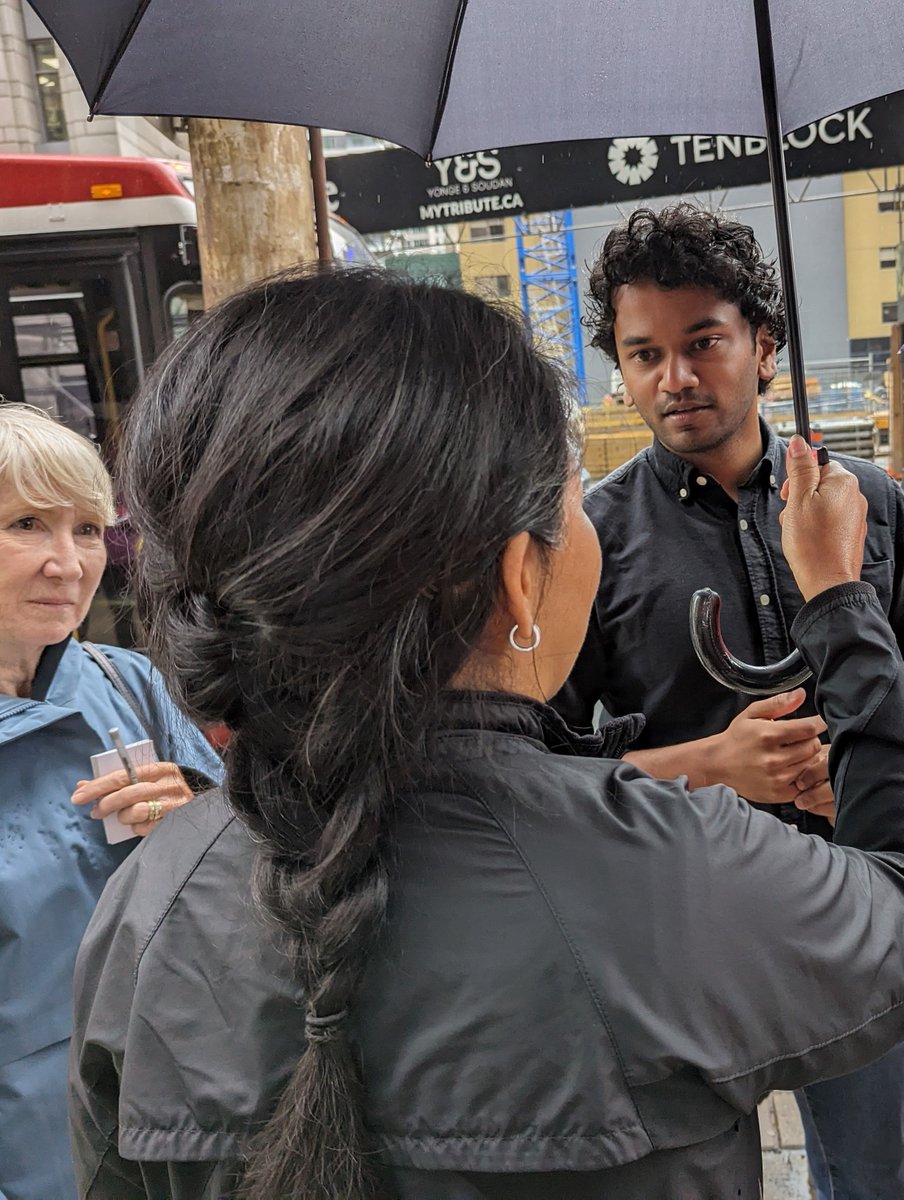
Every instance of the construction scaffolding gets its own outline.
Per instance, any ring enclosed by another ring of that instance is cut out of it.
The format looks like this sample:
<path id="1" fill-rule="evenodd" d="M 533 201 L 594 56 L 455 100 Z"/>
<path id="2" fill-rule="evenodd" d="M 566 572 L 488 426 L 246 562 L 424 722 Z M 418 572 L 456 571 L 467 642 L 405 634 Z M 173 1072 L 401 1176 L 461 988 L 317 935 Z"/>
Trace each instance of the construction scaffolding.
<path id="1" fill-rule="evenodd" d="M 580 402 L 586 402 L 586 381 L 580 319 L 580 307 L 571 210 L 565 210 L 522 217 L 515 220 L 522 305 L 534 334 L 543 349 L 564 364 L 576 380 Z"/>

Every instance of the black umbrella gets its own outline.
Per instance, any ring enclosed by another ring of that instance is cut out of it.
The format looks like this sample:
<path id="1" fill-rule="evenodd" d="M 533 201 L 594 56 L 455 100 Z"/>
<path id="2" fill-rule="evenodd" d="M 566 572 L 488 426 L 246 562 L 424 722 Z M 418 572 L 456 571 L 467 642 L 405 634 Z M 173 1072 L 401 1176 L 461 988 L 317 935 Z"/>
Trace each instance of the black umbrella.
<path id="1" fill-rule="evenodd" d="M 792 130 L 844 107 L 904 87 L 904 37 L 899 0 L 723 0 L 559 0 L 342 0 L 90 0 L 30 0 L 74 67 L 92 113 L 227 117 L 339 128 L 386 138 L 426 156 L 439 157 L 504 145 L 616 136 L 722 132 L 766 137 L 772 180 L 796 429 L 811 440 L 783 158 L 783 127 Z M 801 674 L 797 655 L 771 668 L 751 668 L 730 658 L 719 633 L 717 596 L 699 592 L 691 615 L 695 644 L 706 668 L 728 686 L 757 695 L 782 690 Z"/>

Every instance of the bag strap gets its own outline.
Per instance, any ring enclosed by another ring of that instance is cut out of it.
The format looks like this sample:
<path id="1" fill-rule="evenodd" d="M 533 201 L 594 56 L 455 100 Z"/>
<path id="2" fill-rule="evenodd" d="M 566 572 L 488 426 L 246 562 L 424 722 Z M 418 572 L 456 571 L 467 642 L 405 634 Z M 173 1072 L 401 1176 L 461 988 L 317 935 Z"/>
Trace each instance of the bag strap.
<path id="1" fill-rule="evenodd" d="M 96 645 L 88 641 L 80 641 L 80 646 L 98 666 L 116 690 L 126 702 L 150 740 L 156 745 L 155 733 L 134 694 L 125 682 L 120 673 L 108 656 Z"/>

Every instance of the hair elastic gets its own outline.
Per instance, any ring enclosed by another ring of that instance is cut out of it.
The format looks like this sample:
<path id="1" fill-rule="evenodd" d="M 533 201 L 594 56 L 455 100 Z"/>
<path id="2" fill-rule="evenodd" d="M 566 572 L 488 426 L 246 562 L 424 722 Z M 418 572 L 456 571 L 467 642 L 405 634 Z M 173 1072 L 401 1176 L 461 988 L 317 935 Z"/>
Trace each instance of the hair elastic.
<path id="1" fill-rule="evenodd" d="M 308 1041 L 329 1041 L 339 1036 L 344 1030 L 344 1026 L 349 1014 L 348 1008 L 343 1008 L 331 1014 L 320 1016 L 311 1010 L 305 1015 L 304 1030 L 305 1036 Z"/>

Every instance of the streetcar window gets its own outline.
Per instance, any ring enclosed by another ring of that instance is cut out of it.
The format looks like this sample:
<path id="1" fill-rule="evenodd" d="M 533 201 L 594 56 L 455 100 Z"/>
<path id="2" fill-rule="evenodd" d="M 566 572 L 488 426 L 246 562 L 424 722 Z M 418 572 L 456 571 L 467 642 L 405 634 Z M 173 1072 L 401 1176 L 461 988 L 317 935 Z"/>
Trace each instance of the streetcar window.
<path id="1" fill-rule="evenodd" d="M 176 339 L 186 332 L 191 322 L 203 313 L 203 295 L 201 289 L 195 284 L 177 284 L 165 293 L 164 302 L 168 330 L 171 337 Z"/>
<path id="2" fill-rule="evenodd" d="M 61 365 L 31 366 L 22 368 L 21 373 L 22 386 L 25 402 L 41 408 L 73 430 L 91 438 L 96 436 L 96 424 L 86 367 L 80 363 Z"/>
<path id="3" fill-rule="evenodd" d="M 78 348 L 72 316 L 65 312 L 50 313 L 14 314 L 13 319 L 18 355 L 23 356 L 76 352 Z"/>

